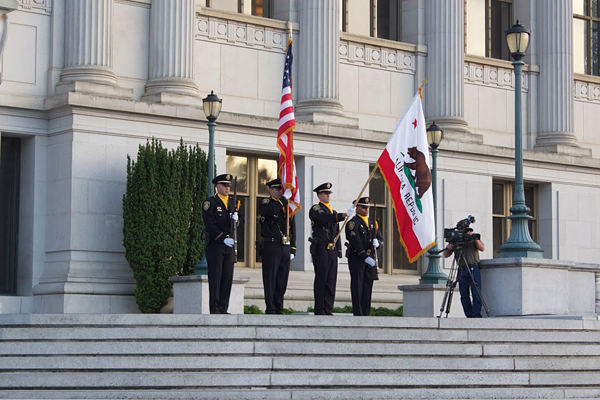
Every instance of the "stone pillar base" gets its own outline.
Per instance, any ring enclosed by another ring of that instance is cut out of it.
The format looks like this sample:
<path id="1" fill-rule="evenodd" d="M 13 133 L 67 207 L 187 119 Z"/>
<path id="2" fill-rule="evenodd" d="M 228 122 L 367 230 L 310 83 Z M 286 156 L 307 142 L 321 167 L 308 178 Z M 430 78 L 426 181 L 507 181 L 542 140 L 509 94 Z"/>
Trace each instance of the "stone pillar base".
<path id="1" fill-rule="evenodd" d="M 446 284 L 422 284 L 420 285 L 402 285 L 397 288 L 403 292 L 403 317 L 439 317 L 446 288 Z M 454 291 L 452 298 L 451 308 L 448 317 L 452 317 L 465 318 L 460 301 L 460 294 L 457 286 Z M 446 318 L 445 308 L 441 318 Z M 486 313 L 482 309 L 482 314 Z"/>
<path id="2" fill-rule="evenodd" d="M 468 127 L 468 125 L 465 119 L 461 117 L 438 117 L 434 118 L 430 118 L 426 121 L 428 126 L 435 121 L 436 124 L 444 129 L 444 138 L 464 142 L 483 143 L 483 135 L 473 133 Z"/>
<path id="3" fill-rule="evenodd" d="M 483 260 L 481 264 L 482 286 L 482 293 L 492 316 L 563 315 L 587 315 L 595 314 L 596 288 L 596 273 L 600 271 L 600 264 L 581 264 L 567 261 L 529 258 L 510 258 L 504 259 Z"/>
<path id="4" fill-rule="evenodd" d="M 65 82 L 59 83 L 56 87 L 56 95 L 72 92 L 95 95 L 103 97 L 123 99 L 129 100 L 133 99 L 133 89 L 119 87 L 119 86 L 100 83 L 81 81 L 73 81 L 69 82 Z"/>
<path id="5" fill-rule="evenodd" d="M 35 295 L 33 298 L 33 313 L 52 314 L 86 313 L 97 314 L 117 314 L 140 313 L 134 295 L 105 295 L 83 294 L 75 294 L 63 293 L 61 294 L 53 294 Z"/>
<path id="6" fill-rule="evenodd" d="M 173 283 L 173 314 L 210 314 L 209 299 L 208 275 L 191 275 L 189 276 L 182 276 L 170 277 L 169 281 Z M 251 279 L 248 277 L 234 277 L 232 287 L 228 312 L 232 314 L 244 314 L 244 285 Z"/>

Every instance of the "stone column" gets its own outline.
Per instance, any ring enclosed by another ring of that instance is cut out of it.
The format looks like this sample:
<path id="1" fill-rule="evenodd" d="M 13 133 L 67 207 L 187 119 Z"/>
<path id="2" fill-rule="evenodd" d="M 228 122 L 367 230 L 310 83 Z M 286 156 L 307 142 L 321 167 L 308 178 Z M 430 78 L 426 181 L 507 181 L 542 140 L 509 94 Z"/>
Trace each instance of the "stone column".
<path id="1" fill-rule="evenodd" d="M 195 15 L 195 0 L 153 0 L 151 5 L 150 22 L 149 80 L 146 85 L 145 93 L 142 97 L 143 101 L 192 105 L 200 106 L 201 102 L 197 86 L 194 80 L 194 37 Z"/>
<path id="2" fill-rule="evenodd" d="M 340 0 L 303 0 L 297 3 L 298 18 L 301 32 L 295 48 L 297 67 L 294 72 L 298 78 L 294 80 L 297 97 L 295 112 L 296 119 L 305 121 L 318 122 L 333 122 L 352 125 L 357 124 L 355 120 L 344 116 L 343 109 L 339 99 L 339 40 L 340 36 L 339 17 Z"/>
<path id="3" fill-rule="evenodd" d="M 426 36 L 428 53 L 427 58 L 427 74 L 428 82 L 424 89 L 425 113 L 428 120 L 435 120 L 438 125 L 444 128 L 447 137 L 463 140 L 478 140 L 478 136 L 472 134 L 464 117 L 464 0 L 428 0 L 425 5 Z"/>
<path id="4" fill-rule="evenodd" d="M 537 58 L 540 70 L 539 79 L 539 94 L 538 109 L 539 129 L 535 149 L 545 151 L 564 153 L 587 153 L 586 149 L 581 149 L 574 134 L 573 113 L 574 104 L 573 95 L 574 78 L 573 67 L 573 9 L 571 0 L 537 1 L 537 26 L 536 35 L 538 46 L 538 53 Z"/>
<path id="5" fill-rule="evenodd" d="M 112 25 L 114 0 L 66 0 L 65 7 L 65 31 L 64 42 L 65 50 L 63 71 L 61 75 L 61 81 L 57 88 L 57 93 L 72 91 L 78 91 L 104 94 L 110 97 L 131 97 L 133 90 L 117 88 L 117 78 L 113 70 Z"/>

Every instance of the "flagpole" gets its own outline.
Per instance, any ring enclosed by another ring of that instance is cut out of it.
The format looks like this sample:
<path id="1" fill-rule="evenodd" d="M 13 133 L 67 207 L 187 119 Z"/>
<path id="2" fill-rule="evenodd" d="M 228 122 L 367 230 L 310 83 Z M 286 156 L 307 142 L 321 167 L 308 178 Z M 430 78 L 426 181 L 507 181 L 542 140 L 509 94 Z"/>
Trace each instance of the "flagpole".
<path id="1" fill-rule="evenodd" d="M 371 173 L 367 181 L 364 185 L 358 196 L 355 200 L 353 204 L 353 206 L 355 209 L 360 198 L 364 192 L 369 183 L 372 179 L 379 166 L 377 163 L 371 172 Z M 346 217 L 343 224 L 341 228 L 338 232 L 334 240 L 330 245 L 331 245 L 331 250 L 334 248 L 338 240 L 348 221 L 348 216 L 346 216 Z"/>

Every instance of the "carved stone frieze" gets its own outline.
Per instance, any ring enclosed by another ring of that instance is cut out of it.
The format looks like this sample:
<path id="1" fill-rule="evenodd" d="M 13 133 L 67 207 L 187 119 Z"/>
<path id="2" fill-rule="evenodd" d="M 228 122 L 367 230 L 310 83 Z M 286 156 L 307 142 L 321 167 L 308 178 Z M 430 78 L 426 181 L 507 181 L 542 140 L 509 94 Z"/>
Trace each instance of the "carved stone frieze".
<path id="1" fill-rule="evenodd" d="M 196 26 L 195 33 L 196 39 L 206 38 L 212 40 L 240 46 L 259 47 L 271 51 L 285 53 L 287 42 L 287 30 L 255 25 L 241 21 L 227 20 L 199 15 L 196 19 Z"/>
<path id="2" fill-rule="evenodd" d="M 398 71 L 411 74 L 415 74 L 415 55 L 412 53 L 391 48 L 373 46 L 368 44 L 351 41 L 340 40 L 339 50 L 340 62 L 345 63 L 359 63 L 368 66 L 390 69 L 394 69 Z"/>
<path id="3" fill-rule="evenodd" d="M 512 69 L 472 62 L 465 62 L 464 73 L 464 78 L 466 83 L 471 83 L 488 86 L 494 86 L 507 89 L 514 89 L 515 81 L 514 71 Z M 522 88 L 522 92 L 528 92 L 529 88 L 529 76 L 526 72 L 523 73 L 521 82 Z"/>
<path id="4" fill-rule="evenodd" d="M 52 10 L 52 0 L 18 0 L 19 10 L 32 12 L 44 14 L 51 14 Z"/>
<path id="5" fill-rule="evenodd" d="M 596 83 L 575 80 L 575 88 L 574 99 L 578 101 L 596 102 L 600 102 L 600 84 Z"/>

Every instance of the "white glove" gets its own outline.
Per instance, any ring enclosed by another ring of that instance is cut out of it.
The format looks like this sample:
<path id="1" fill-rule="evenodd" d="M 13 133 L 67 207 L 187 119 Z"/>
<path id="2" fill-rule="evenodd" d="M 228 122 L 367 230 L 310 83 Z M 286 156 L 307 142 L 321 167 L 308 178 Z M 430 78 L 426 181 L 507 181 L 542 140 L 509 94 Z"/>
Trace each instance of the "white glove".
<path id="1" fill-rule="evenodd" d="M 284 194 L 283 192 L 282 197 L 287 198 L 285 199 L 289 200 L 292 194 L 291 190 L 289 189 L 285 189 Z"/>
<path id="2" fill-rule="evenodd" d="M 235 243 L 234 239 L 232 238 L 225 238 L 224 240 L 224 244 L 229 247 L 233 247 Z"/>
<path id="3" fill-rule="evenodd" d="M 364 260 L 365 262 L 365 263 L 372 267 L 375 267 L 375 261 L 372 257 L 368 257 Z"/>
<path id="4" fill-rule="evenodd" d="M 233 212 L 235 213 L 231 214 L 231 219 L 235 221 L 236 222 L 237 222 L 239 218 L 238 216 L 238 212 Z"/>
<path id="5" fill-rule="evenodd" d="M 295 255 L 294 254 L 290 254 L 290 261 L 294 259 L 295 257 Z"/>
<path id="6" fill-rule="evenodd" d="M 349 217 L 347 218 L 351 218 L 356 215 L 356 208 L 352 206 L 346 211 L 346 215 Z"/>
<path id="7" fill-rule="evenodd" d="M 376 239 L 373 239 L 372 243 L 375 248 L 377 249 L 380 245 L 379 241 L 377 240 L 379 239 L 374 238 Z"/>

